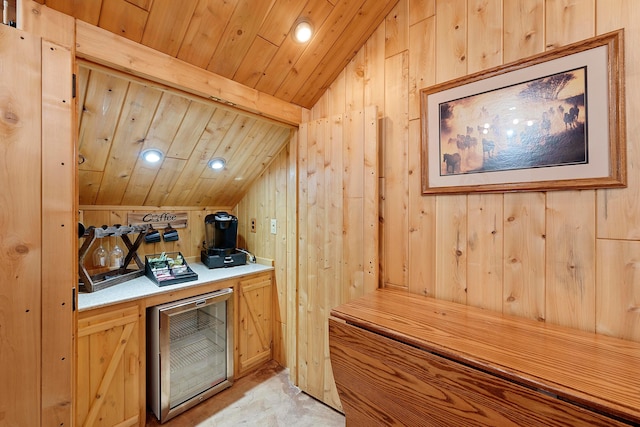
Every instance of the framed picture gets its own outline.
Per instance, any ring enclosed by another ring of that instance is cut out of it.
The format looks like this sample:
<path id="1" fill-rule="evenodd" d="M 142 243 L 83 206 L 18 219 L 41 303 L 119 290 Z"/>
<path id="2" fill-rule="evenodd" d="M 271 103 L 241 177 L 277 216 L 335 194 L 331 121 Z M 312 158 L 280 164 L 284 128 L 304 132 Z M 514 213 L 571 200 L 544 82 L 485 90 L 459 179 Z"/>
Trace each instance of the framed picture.
<path id="1" fill-rule="evenodd" d="M 505 65 L 456 79 L 421 90 L 422 174 L 422 194 L 447 193 L 530 191 L 622 187 L 626 186 L 626 157 L 624 99 L 623 31 L 619 30 Z"/>

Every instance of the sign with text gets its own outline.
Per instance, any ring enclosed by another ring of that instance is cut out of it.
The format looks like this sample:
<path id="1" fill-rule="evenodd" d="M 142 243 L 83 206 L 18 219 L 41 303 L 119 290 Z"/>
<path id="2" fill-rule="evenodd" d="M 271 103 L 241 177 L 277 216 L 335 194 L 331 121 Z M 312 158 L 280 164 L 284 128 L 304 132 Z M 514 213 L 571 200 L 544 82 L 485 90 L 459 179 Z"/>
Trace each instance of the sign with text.
<path id="1" fill-rule="evenodd" d="M 187 228 L 188 212 L 182 212 L 177 213 L 173 212 L 168 212 L 154 211 L 152 212 L 132 212 L 128 213 L 128 224 L 133 225 L 152 225 L 153 228 L 160 229 L 170 226 L 176 229 L 181 228 Z"/>

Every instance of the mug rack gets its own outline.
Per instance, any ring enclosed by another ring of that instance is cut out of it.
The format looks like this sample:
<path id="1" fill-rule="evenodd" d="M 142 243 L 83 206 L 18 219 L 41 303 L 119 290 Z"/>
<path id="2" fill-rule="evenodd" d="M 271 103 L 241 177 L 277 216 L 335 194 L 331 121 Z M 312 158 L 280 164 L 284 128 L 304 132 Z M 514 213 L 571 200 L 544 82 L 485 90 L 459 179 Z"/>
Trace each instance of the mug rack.
<path id="1" fill-rule="evenodd" d="M 138 255 L 137 251 L 148 229 L 148 225 L 139 225 L 131 226 L 113 225 L 115 226 L 89 227 L 82 236 L 85 240 L 79 251 L 79 278 L 81 289 L 87 292 L 92 292 L 104 289 L 117 284 L 127 281 L 145 274 L 145 266 Z M 96 239 L 106 238 L 107 237 L 120 237 L 124 244 L 127 250 L 123 263 L 123 267 L 90 275 L 85 266 L 84 262 L 88 252 Z M 133 260 L 138 269 L 131 269 L 127 267 Z M 132 242 L 128 235 L 139 233 L 135 240 Z"/>

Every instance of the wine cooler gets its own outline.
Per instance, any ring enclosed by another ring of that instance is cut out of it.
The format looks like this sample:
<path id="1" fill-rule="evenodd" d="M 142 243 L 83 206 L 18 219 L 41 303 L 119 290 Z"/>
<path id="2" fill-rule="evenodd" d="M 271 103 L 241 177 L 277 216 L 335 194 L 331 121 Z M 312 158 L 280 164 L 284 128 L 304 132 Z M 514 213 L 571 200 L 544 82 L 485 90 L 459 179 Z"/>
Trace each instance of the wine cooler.
<path id="1" fill-rule="evenodd" d="M 229 288 L 214 292 L 149 308 L 147 322 L 147 399 L 150 407 L 160 422 L 163 423 L 226 388 L 231 386 L 233 379 L 233 290 Z"/>

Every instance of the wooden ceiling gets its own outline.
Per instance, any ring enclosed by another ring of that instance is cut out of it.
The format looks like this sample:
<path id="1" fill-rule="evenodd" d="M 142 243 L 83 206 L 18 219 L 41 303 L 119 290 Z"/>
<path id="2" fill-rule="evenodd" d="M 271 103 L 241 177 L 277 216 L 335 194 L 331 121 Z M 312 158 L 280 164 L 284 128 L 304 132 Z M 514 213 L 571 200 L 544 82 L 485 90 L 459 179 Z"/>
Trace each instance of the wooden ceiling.
<path id="1" fill-rule="evenodd" d="M 88 61 L 81 61 L 79 76 L 79 205 L 234 207 L 291 138 L 292 127 L 260 117 L 261 111 L 254 115 L 234 110 L 225 105 L 116 71 Z M 399 0 L 35 0 L 46 6 L 197 67 L 293 105 L 308 108 L 312 107 Z M 306 44 L 297 44 L 289 34 L 295 23 L 302 18 L 308 19 L 316 30 L 313 38 Z M 139 155 L 145 148 L 160 148 L 166 155 L 159 165 L 146 164 Z M 219 155 L 227 160 L 226 169 L 217 172 L 207 168 L 208 160 Z"/>
<path id="2" fill-rule="evenodd" d="M 311 108 L 399 0 L 101 0 L 36 0 L 42 4 L 179 59 L 283 100 L 307 108 Z M 296 43 L 290 35 L 291 28 L 301 18 L 309 19 L 316 31 L 312 40 L 306 44 Z"/>
<path id="3" fill-rule="evenodd" d="M 292 128 L 254 115 L 248 115 L 201 98 L 181 93 L 86 63 L 81 63 L 79 69 L 79 205 L 160 206 L 217 206 L 232 207 L 237 204 L 257 177 L 261 174 L 290 139 Z M 147 148 L 160 149 L 166 156 L 157 164 L 149 164 L 139 156 Z M 208 161 L 216 157 L 224 157 L 228 165 L 222 170 L 216 171 L 207 167 Z"/>

